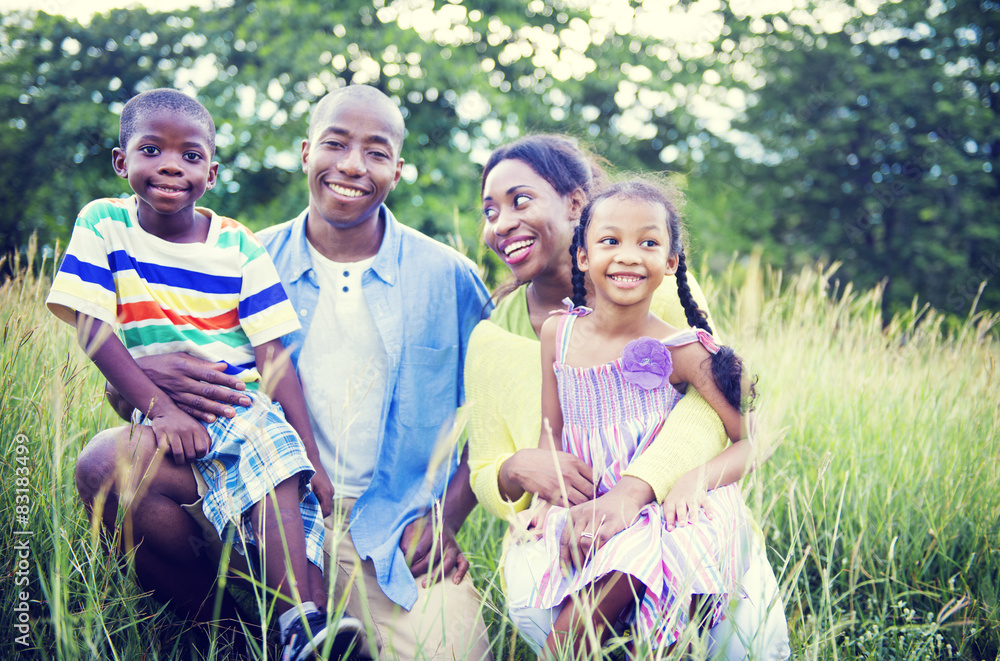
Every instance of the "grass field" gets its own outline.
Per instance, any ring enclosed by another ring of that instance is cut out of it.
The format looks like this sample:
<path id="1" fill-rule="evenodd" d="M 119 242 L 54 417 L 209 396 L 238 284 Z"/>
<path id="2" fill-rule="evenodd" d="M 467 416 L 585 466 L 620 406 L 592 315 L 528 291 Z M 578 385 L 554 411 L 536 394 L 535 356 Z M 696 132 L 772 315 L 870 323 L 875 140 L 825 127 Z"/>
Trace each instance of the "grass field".
<path id="1" fill-rule="evenodd" d="M 997 659 L 1000 648 L 1000 472 L 997 447 L 1000 407 L 996 314 L 975 314 L 958 321 L 917 307 L 882 327 L 879 291 L 859 292 L 832 282 L 836 270 L 808 269 L 791 278 L 761 269 L 752 257 L 703 284 L 728 342 L 737 347 L 760 377 L 762 428 L 778 445 L 772 459 L 745 484 L 748 501 L 764 533 L 770 559 L 782 589 L 795 658 L 840 660 Z M 228 639 L 194 632 L 137 589 L 128 577 L 128 565 L 109 558 L 78 501 L 71 471 L 80 448 L 95 431 L 118 423 L 102 400 L 103 382 L 70 335 L 42 305 L 47 287 L 51 264 L 34 264 L 28 275 L 4 283 L 0 292 L 3 344 L 0 353 L 0 512 L 1 658 L 114 659 L 229 659 L 236 653 Z M 460 540 L 474 564 L 471 574 L 493 602 L 487 617 L 497 660 L 527 657 L 526 647 L 513 641 L 496 581 L 496 562 L 504 526 L 477 509 L 463 528 Z"/>

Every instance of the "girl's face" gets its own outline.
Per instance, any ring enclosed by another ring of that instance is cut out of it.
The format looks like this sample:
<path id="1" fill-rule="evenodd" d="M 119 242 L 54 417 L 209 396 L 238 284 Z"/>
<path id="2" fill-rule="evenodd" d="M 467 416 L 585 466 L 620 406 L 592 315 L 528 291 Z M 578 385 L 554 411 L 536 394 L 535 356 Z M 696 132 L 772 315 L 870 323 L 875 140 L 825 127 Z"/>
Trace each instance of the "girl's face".
<path id="1" fill-rule="evenodd" d="M 586 249 L 578 249 L 577 259 L 579 268 L 589 274 L 597 296 L 621 305 L 629 305 L 650 299 L 665 275 L 675 273 L 678 263 L 678 255 L 670 256 L 670 238 L 666 209 L 660 204 L 637 199 L 608 198 L 600 201 L 592 209 L 586 236 Z"/>
<path id="2" fill-rule="evenodd" d="M 497 164 L 486 177 L 483 188 L 484 241 L 512 271 L 515 277 L 524 282 L 568 270 L 571 265 L 568 250 L 586 198 L 581 188 L 568 195 L 561 195 L 525 161 L 510 158 Z"/>

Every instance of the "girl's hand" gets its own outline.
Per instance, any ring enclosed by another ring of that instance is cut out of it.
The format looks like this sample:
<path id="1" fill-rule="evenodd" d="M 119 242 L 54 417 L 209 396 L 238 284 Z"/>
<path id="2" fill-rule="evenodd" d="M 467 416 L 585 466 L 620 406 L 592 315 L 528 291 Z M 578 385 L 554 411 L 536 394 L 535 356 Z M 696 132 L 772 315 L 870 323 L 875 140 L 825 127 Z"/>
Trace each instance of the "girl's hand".
<path id="1" fill-rule="evenodd" d="M 319 502 L 324 519 L 332 514 L 334 489 L 331 481 L 322 466 L 316 461 L 313 462 L 315 472 L 311 482 L 311 487 Z"/>
<path id="2" fill-rule="evenodd" d="M 509 500 L 516 500 L 526 491 L 536 494 L 545 501 L 564 507 L 569 507 L 590 501 L 594 497 L 593 468 L 577 457 L 569 453 L 535 448 L 527 448 L 518 451 L 503 463 L 500 472 L 500 482 L 501 490 Z M 564 494 L 560 485 L 559 473 L 566 489 Z"/>
<path id="3" fill-rule="evenodd" d="M 535 530 L 537 534 L 536 538 L 541 536 L 541 533 L 544 528 L 547 517 L 552 507 L 551 503 L 544 501 L 540 501 L 540 505 L 537 508 L 533 510 L 531 519 L 527 526 L 528 530 Z"/>
<path id="4" fill-rule="evenodd" d="M 604 546 L 609 540 L 634 522 L 645 505 L 653 501 L 655 497 L 651 487 L 637 478 L 625 476 L 615 487 L 597 499 L 570 508 L 560 543 L 560 553 L 563 566 L 580 567 L 594 551 Z"/>
<path id="5" fill-rule="evenodd" d="M 154 433 L 158 447 L 171 452 L 174 462 L 178 465 L 191 462 L 206 455 L 210 445 L 208 433 L 202 424 L 172 404 L 158 408 L 150 413 L 150 425 Z"/>
<path id="6" fill-rule="evenodd" d="M 671 531 L 676 527 L 682 527 L 697 520 L 699 516 L 699 510 L 704 510 L 707 517 L 712 519 L 712 512 L 707 503 L 707 492 L 701 475 L 703 471 L 699 468 L 685 474 L 677 481 L 664 500 L 662 507 L 667 530 Z"/>

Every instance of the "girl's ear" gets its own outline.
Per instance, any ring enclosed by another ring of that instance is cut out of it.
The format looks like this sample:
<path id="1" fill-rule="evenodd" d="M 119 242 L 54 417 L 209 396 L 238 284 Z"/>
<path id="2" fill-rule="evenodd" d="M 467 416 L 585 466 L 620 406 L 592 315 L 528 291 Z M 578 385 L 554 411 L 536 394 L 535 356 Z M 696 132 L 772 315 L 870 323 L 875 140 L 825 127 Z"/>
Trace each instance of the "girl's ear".
<path id="1" fill-rule="evenodd" d="M 578 269 L 582 272 L 586 272 L 589 268 L 589 264 L 586 249 L 583 247 L 577 247 L 577 263 Z"/>
<path id="2" fill-rule="evenodd" d="M 125 155 L 125 151 L 117 147 L 112 150 L 112 162 L 115 173 L 120 177 L 124 179 L 128 178 Z"/>
<path id="3" fill-rule="evenodd" d="M 679 263 L 679 255 L 675 255 L 668 258 L 667 263 L 666 275 L 672 275 L 676 273 Z"/>

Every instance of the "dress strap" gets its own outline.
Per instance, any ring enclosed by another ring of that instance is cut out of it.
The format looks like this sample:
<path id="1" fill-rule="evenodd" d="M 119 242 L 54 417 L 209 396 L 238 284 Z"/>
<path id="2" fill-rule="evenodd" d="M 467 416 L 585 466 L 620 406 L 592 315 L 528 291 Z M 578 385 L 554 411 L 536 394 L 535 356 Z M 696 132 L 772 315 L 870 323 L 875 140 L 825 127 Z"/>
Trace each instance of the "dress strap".
<path id="1" fill-rule="evenodd" d="M 584 306 L 574 306 L 571 298 L 567 298 L 562 301 L 567 305 L 567 310 L 559 311 L 562 316 L 559 322 L 556 333 L 556 339 L 557 359 L 560 363 L 564 363 L 567 352 L 573 324 L 577 317 L 584 316 L 591 313 L 591 309 Z"/>
<path id="2" fill-rule="evenodd" d="M 690 328 L 686 330 L 679 331 L 662 340 L 664 345 L 670 347 L 682 346 L 696 342 L 700 342 L 709 353 L 714 354 L 718 353 L 720 348 L 711 334 L 704 330 L 699 328 Z"/>

